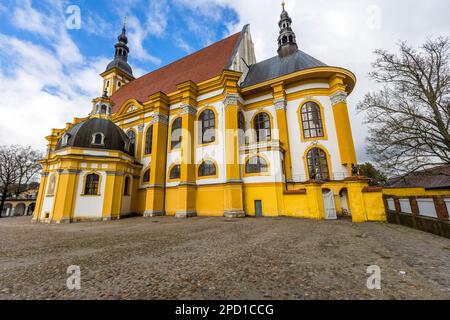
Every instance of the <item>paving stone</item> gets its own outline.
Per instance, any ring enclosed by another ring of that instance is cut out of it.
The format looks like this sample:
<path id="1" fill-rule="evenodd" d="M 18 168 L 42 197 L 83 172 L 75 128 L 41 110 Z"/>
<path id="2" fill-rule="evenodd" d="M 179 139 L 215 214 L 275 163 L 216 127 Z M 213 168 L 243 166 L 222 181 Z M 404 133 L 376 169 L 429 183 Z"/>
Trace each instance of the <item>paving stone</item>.
<path id="1" fill-rule="evenodd" d="M 377 223 L 353 224 L 348 221 L 315 221 L 286 218 L 239 219 L 230 223 L 221 218 L 192 218 L 181 222 L 171 217 L 145 218 L 132 218 L 119 221 L 99 223 L 84 223 L 54 226 L 31 224 L 28 216 L 8 219 L 0 219 L 0 299 L 251 299 L 449 299 L 450 240 L 400 226 Z M 368 290 L 366 284 L 368 276 L 367 266 L 379 265 L 382 273 L 382 290 Z M 66 285 L 69 265 L 78 265 L 81 269 L 81 290 L 69 290 Z"/>

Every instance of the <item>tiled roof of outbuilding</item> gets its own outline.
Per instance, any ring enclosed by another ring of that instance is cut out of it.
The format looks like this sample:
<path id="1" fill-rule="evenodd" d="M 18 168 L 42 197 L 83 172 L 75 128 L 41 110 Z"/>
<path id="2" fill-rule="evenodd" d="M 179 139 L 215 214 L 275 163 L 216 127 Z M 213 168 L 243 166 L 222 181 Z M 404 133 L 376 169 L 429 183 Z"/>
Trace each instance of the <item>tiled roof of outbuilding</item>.
<path id="1" fill-rule="evenodd" d="M 401 178 L 393 178 L 388 181 L 386 186 L 390 188 L 398 188 L 417 187 L 421 187 L 427 189 L 450 189 L 450 165 L 443 165 L 421 171 L 418 171 Z"/>

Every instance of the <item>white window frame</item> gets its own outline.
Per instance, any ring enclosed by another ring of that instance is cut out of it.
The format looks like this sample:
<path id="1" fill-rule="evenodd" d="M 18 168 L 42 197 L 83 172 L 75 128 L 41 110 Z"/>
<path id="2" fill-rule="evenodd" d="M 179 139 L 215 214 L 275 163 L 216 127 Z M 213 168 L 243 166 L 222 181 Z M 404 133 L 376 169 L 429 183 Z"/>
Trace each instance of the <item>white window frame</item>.
<path id="1" fill-rule="evenodd" d="M 93 145 L 100 146 L 104 146 L 105 142 L 105 135 L 103 133 L 99 132 L 95 133 L 92 136 L 91 144 Z M 96 138 L 97 135 L 101 135 L 102 139 L 101 138 L 101 143 L 99 144 L 95 142 Z"/>

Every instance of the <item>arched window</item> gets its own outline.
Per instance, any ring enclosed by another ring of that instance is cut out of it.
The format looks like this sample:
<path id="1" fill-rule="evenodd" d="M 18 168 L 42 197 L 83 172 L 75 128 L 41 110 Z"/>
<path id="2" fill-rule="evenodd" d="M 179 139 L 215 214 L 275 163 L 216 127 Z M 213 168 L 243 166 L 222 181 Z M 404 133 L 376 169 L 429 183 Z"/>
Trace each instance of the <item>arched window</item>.
<path id="1" fill-rule="evenodd" d="M 131 130 L 127 132 L 127 135 L 129 139 L 129 149 L 131 154 L 134 155 L 135 153 L 136 139 L 136 135 L 134 131 L 132 130 Z"/>
<path id="2" fill-rule="evenodd" d="M 245 142 L 245 133 L 246 127 L 244 114 L 242 112 L 238 112 L 238 117 L 239 141 L 240 144 L 244 144 Z"/>
<path id="3" fill-rule="evenodd" d="M 208 109 L 201 113 L 201 114 L 199 118 L 199 127 L 200 125 L 199 131 L 200 135 L 199 142 L 201 144 L 211 143 L 215 141 L 215 116 L 214 112 Z"/>
<path id="4" fill-rule="evenodd" d="M 252 174 L 257 173 L 264 173 L 268 172 L 268 166 L 267 161 L 263 158 L 258 156 L 254 156 L 247 161 L 246 166 L 246 173 Z"/>
<path id="5" fill-rule="evenodd" d="M 95 174 L 90 174 L 86 176 L 85 185 L 84 195 L 98 195 L 99 193 L 99 183 L 100 179 L 99 175 Z"/>
<path id="6" fill-rule="evenodd" d="M 101 107 L 101 114 L 107 114 L 108 109 L 107 105 L 103 104 Z"/>
<path id="7" fill-rule="evenodd" d="M 98 145 L 104 145 L 104 141 L 105 137 L 104 137 L 103 133 L 96 133 L 92 135 L 92 140 L 91 144 Z"/>
<path id="8" fill-rule="evenodd" d="M 53 174 L 50 176 L 49 183 L 47 193 L 47 194 L 51 196 L 54 195 L 56 182 L 56 178 L 55 174 Z"/>
<path id="9" fill-rule="evenodd" d="M 313 148 L 308 152 L 307 157 L 308 166 L 309 174 L 309 178 L 312 180 L 329 180 L 330 178 L 326 152 L 319 148 Z"/>
<path id="10" fill-rule="evenodd" d="M 199 167 L 198 172 L 198 176 L 201 177 L 211 176 L 215 176 L 217 172 L 216 167 L 214 162 L 209 160 L 205 160 Z"/>
<path id="11" fill-rule="evenodd" d="M 173 122 L 172 126 L 171 139 L 171 149 L 181 148 L 182 136 L 182 118 L 178 118 Z"/>
<path id="12" fill-rule="evenodd" d="M 68 143 L 69 137 L 70 139 L 70 134 L 66 133 L 65 133 L 62 138 L 61 140 L 61 144 L 62 146 L 66 146 Z"/>
<path id="13" fill-rule="evenodd" d="M 316 103 L 312 102 L 308 102 L 302 106 L 301 110 L 301 114 L 303 130 L 304 138 L 307 139 L 320 137 L 324 137 L 324 133 L 322 119 L 321 115 L 320 108 Z"/>
<path id="14" fill-rule="evenodd" d="M 143 182 L 146 183 L 150 182 L 150 170 L 146 170 L 143 176 Z"/>
<path id="15" fill-rule="evenodd" d="M 146 133 L 145 148 L 145 154 L 151 154 L 152 152 L 153 134 L 153 126 L 151 126 L 147 129 Z"/>
<path id="16" fill-rule="evenodd" d="M 283 36 L 282 41 L 283 44 L 286 44 L 287 42 L 287 37 L 285 36 Z"/>
<path id="17" fill-rule="evenodd" d="M 125 179 L 124 188 L 124 194 L 125 196 L 129 196 L 130 194 L 130 182 L 131 180 L 129 176 L 128 175 Z"/>
<path id="18" fill-rule="evenodd" d="M 257 142 L 263 142 L 270 141 L 271 139 L 271 127 L 270 118 L 268 114 L 264 112 L 262 112 L 257 115 L 256 116 L 254 120 L 254 128 L 256 132 L 256 138 Z"/>
<path id="19" fill-rule="evenodd" d="M 173 180 L 180 179 L 181 175 L 181 169 L 180 165 L 175 165 L 170 171 L 170 179 Z"/>

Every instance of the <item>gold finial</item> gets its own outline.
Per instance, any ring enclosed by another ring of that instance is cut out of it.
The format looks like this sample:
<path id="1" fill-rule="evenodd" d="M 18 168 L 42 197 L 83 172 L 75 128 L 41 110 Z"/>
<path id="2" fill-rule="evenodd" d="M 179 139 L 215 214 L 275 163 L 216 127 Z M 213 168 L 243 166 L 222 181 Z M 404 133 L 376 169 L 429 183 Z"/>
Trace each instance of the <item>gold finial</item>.
<path id="1" fill-rule="evenodd" d="M 282 2 L 282 6 L 284 12 L 285 10 L 285 1 L 283 0 Z"/>

